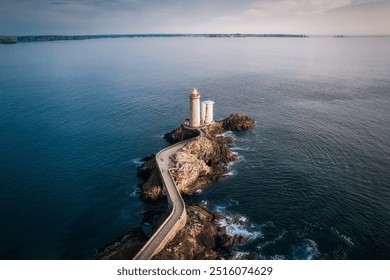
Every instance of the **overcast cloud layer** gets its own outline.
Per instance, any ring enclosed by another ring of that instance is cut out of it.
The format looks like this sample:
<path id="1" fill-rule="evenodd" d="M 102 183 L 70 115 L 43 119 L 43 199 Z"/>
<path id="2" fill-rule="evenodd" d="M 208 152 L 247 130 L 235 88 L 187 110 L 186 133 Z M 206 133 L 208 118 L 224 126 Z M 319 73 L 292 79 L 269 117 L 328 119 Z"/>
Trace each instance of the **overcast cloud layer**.
<path id="1" fill-rule="evenodd" d="M 365 34 L 369 35 L 384 34 L 390 34 L 390 0 L 147 0 L 113 0 L 109 1 L 91 0 L 0 0 L 0 35 L 72 34 L 109 34 L 146 33 L 274 33 L 297 34 L 339 34 L 352 35 Z"/>

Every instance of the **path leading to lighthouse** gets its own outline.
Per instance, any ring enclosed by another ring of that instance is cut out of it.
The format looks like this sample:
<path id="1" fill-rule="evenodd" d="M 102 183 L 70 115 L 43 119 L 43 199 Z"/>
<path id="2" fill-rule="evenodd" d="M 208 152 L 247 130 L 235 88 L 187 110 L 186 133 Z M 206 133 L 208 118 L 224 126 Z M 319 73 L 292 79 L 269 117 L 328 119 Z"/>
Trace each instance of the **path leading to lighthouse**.
<path id="1" fill-rule="evenodd" d="M 166 191 L 169 204 L 172 210 L 168 217 L 134 258 L 134 260 L 144 260 L 151 259 L 156 254 L 170 241 L 171 241 L 176 234 L 186 223 L 187 216 L 184 201 L 175 183 L 170 171 L 175 166 L 171 158 L 178 150 L 182 148 L 188 143 L 195 139 L 188 139 L 168 147 L 160 151 L 156 156 L 156 160 L 164 187 Z"/>

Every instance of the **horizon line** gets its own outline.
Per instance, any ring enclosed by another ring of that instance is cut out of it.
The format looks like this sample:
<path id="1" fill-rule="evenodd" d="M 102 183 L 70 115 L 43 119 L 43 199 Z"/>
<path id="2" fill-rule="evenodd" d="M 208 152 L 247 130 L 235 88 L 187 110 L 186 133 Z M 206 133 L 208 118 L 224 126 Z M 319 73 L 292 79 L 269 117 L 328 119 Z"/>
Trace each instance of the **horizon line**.
<path id="1" fill-rule="evenodd" d="M 389 34 L 354 34 L 332 33 L 323 33 L 319 34 L 315 33 L 279 33 L 281 32 L 273 33 L 254 33 L 232 32 L 213 32 L 209 33 L 205 32 L 188 33 L 184 32 L 172 32 L 174 33 L 166 32 L 158 32 L 140 33 L 95 33 L 73 34 L 63 34 L 57 33 L 35 34 L 13 35 L 5 35 L 0 34 L 0 37 L 17 37 L 40 36 L 123 36 L 146 35 L 205 35 L 281 35 L 304 36 L 346 36 L 350 37 L 363 36 L 370 36 L 374 37 L 379 36 L 390 36 L 390 32 Z"/>

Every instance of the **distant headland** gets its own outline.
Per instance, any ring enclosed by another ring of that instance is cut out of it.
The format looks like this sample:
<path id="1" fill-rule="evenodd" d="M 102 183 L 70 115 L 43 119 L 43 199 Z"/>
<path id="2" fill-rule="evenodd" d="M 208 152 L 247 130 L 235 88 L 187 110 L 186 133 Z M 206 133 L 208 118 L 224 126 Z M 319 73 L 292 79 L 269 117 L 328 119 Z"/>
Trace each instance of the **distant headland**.
<path id="1" fill-rule="evenodd" d="M 305 35 L 285 34 L 244 34 L 238 33 L 228 34 L 222 33 L 220 34 L 115 34 L 93 35 L 42 35 L 20 36 L 0 36 L 0 43 L 7 44 L 13 44 L 21 42 L 44 42 L 49 41 L 72 40 L 102 39 L 107 38 L 138 38 L 161 37 L 195 37 L 214 38 L 243 37 L 258 37 L 297 38 L 305 38 L 309 36 Z"/>

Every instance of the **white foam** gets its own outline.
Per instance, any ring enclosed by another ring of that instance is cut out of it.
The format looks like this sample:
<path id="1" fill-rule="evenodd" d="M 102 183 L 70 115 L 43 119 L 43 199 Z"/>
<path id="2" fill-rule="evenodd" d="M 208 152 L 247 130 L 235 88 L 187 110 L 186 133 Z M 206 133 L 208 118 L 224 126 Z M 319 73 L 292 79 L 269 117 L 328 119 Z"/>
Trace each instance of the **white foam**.
<path id="1" fill-rule="evenodd" d="M 138 192 L 135 190 L 136 191 L 131 192 L 129 196 L 132 197 L 137 197 L 138 196 Z"/>
<path id="2" fill-rule="evenodd" d="M 287 259 L 286 256 L 282 255 L 274 255 L 273 257 L 272 255 L 270 259 L 273 260 L 286 260 Z"/>
<path id="3" fill-rule="evenodd" d="M 136 158 L 138 159 L 132 159 L 131 162 L 137 166 L 140 166 L 146 162 L 144 161 L 140 158 Z"/>
<path id="4" fill-rule="evenodd" d="M 234 169 L 233 168 L 236 163 L 245 161 L 245 158 L 244 157 L 240 155 L 237 159 L 236 161 L 230 162 L 225 164 L 226 167 L 228 168 L 229 172 L 223 175 L 226 176 L 230 176 L 237 175 L 238 173 L 238 171 Z"/>
<path id="5" fill-rule="evenodd" d="M 229 131 L 224 132 L 224 133 L 216 135 L 218 137 L 230 137 L 234 139 L 235 139 L 235 136 L 233 132 L 229 130 Z"/>
<path id="6" fill-rule="evenodd" d="M 240 217 L 239 218 L 239 222 L 246 223 L 248 220 L 246 217 L 242 216 Z"/>
<path id="7" fill-rule="evenodd" d="M 232 147 L 231 150 L 234 151 L 255 151 L 255 148 L 245 147 L 241 147 L 235 146 L 237 147 Z"/>
<path id="8" fill-rule="evenodd" d="M 226 210 L 227 206 L 223 206 L 220 205 L 216 206 L 214 208 L 215 213 L 216 212 L 224 212 Z"/>
<path id="9" fill-rule="evenodd" d="M 232 170 L 227 173 L 223 175 L 225 176 L 232 176 L 237 175 L 238 172 L 234 170 Z"/>
<path id="10" fill-rule="evenodd" d="M 318 258 L 321 254 L 318 248 L 318 246 L 316 242 L 314 240 L 310 239 L 304 239 L 304 243 L 299 246 L 298 247 L 304 255 L 302 256 L 298 256 L 298 258 L 305 257 L 303 258 L 309 260 Z"/>
<path id="11" fill-rule="evenodd" d="M 351 238 L 347 236 L 343 235 L 340 235 L 340 236 L 345 242 L 349 247 L 353 247 L 355 245 Z"/>
<path id="12" fill-rule="evenodd" d="M 132 188 L 133 190 L 134 191 L 130 192 L 129 196 L 132 197 L 138 197 L 141 192 L 141 191 L 138 187 L 137 185 L 133 185 Z"/>
<path id="13" fill-rule="evenodd" d="M 219 225 L 225 227 L 226 227 L 226 234 L 232 236 L 237 235 L 245 237 L 249 239 L 255 239 L 263 236 L 262 232 L 254 225 L 252 224 L 247 224 L 248 220 L 247 217 L 239 215 L 233 216 L 226 215 L 225 218 L 219 221 Z"/>
<path id="14" fill-rule="evenodd" d="M 249 254 L 250 253 L 246 252 L 237 251 L 233 253 L 234 259 L 238 260 L 242 260 L 246 258 L 245 257 L 249 255 Z"/>

